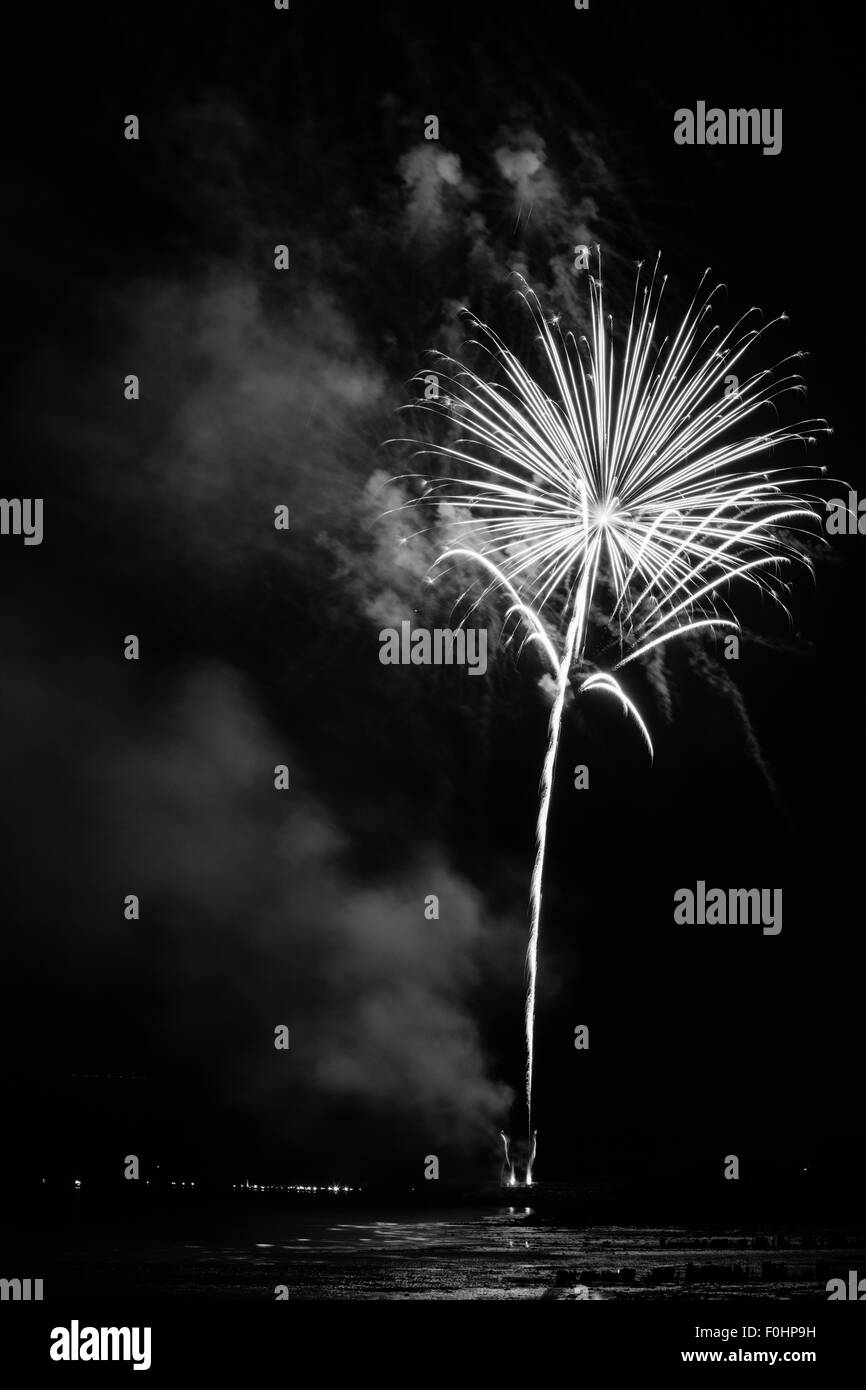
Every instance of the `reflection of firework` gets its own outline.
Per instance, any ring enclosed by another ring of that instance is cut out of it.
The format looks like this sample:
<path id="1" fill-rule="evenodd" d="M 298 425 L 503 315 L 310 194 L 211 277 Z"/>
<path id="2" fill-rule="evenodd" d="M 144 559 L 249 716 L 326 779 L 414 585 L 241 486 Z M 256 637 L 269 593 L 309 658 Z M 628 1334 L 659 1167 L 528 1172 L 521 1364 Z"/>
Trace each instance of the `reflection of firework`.
<path id="1" fill-rule="evenodd" d="M 549 389 L 534 379 L 491 329 L 473 320 L 494 370 L 490 381 L 450 358 L 438 357 L 448 394 L 417 403 L 449 420 L 453 442 L 427 445 L 423 452 L 461 465 L 465 478 L 445 477 L 427 484 L 418 502 L 437 504 L 460 539 L 436 563 L 480 569 L 483 587 L 472 608 L 494 592 L 505 596 L 512 637 L 519 630 L 544 660 L 552 695 L 548 743 L 542 771 L 527 958 L 526 1087 L 530 1148 L 527 1181 L 531 1183 L 535 1136 L 532 1130 L 533 1047 L 539 928 L 548 819 L 563 712 L 574 671 L 579 692 L 611 693 L 634 719 L 652 754 L 649 734 L 638 710 L 612 673 L 673 639 L 698 630 L 740 626 L 719 590 L 741 578 L 785 607 L 782 567 L 795 560 L 809 566 L 804 527 L 815 520 L 815 499 L 799 491 L 814 470 L 777 467 L 753 473 L 747 461 L 787 441 L 815 442 L 806 429 L 823 429 L 822 421 L 749 434 L 751 417 L 789 391 L 803 391 L 799 376 L 762 371 L 738 379 L 738 363 L 767 328 L 748 328 L 753 310 L 724 335 L 710 323 L 715 290 L 700 302 L 696 296 L 674 336 L 657 346 L 653 340 L 664 280 L 657 280 L 657 265 L 646 285 L 638 268 L 627 337 L 618 355 L 605 317 L 602 280 L 588 277 L 591 333 L 579 339 L 548 322 L 526 284 L 521 291 L 538 328 Z M 587 650 L 591 625 L 605 638 L 593 658 Z"/>
<path id="2" fill-rule="evenodd" d="M 537 1143 L 537 1130 L 531 1132 L 531 1139 L 529 1157 L 527 1165 L 526 1182 L 526 1186 L 532 1186 L 532 1175 L 535 1158 Z"/>

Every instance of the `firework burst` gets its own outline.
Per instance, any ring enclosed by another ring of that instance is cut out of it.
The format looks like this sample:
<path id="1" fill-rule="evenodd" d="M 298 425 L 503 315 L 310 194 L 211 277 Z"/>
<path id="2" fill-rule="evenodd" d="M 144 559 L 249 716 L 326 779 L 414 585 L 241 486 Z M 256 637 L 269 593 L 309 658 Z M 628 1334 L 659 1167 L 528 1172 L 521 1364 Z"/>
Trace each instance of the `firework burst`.
<path id="1" fill-rule="evenodd" d="M 674 335 L 657 341 L 657 323 L 664 285 L 657 263 L 646 281 L 639 264 L 626 334 L 617 342 L 605 308 L 601 275 L 587 276 L 590 331 L 579 338 L 548 319 L 525 281 L 519 291 L 537 327 L 543 382 L 535 377 L 490 328 L 472 319 L 488 375 L 436 353 L 439 396 L 415 404 L 447 419 L 449 442 L 425 444 L 421 451 L 460 471 L 424 482 L 422 494 L 406 505 L 438 505 L 457 540 L 435 562 L 439 572 L 472 566 L 478 574 L 461 596 L 472 610 L 495 594 L 505 606 L 506 637 L 534 645 L 547 669 L 552 690 L 547 747 L 542 769 L 534 867 L 531 880 L 526 1005 L 526 1097 L 530 1151 L 526 1183 L 532 1183 L 534 1028 L 543 881 L 550 803 L 568 690 L 614 696 L 653 753 L 647 725 L 614 673 L 672 640 L 706 629 L 739 628 L 726 595 L 735 580 L 758 590 L 786 609 L 791 564 L 811 565 L 805 544 L 817 521 L 818 498 L 803 490 L 819 470 L 780 464 L 759 470 L 752 463 L 787 443 L 810 443 L 827 428 L 822 420 L 757 429 L 784 394 L 803 392 L 802 380 L 787 364 L 744 375 L 741 361 L 775 322 L 755 326 L 754 308 L 725 333 L 712 322 L 716 288 L 704 295 L 707 273 Z M 600 651 L 589 639 L 601 633 Z"/>

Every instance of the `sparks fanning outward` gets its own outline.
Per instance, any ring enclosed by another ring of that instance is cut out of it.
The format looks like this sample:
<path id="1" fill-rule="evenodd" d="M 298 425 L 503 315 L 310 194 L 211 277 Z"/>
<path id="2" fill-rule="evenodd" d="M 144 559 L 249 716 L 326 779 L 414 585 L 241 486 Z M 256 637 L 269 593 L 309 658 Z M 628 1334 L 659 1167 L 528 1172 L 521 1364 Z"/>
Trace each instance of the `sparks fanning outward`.
<path id="1" fill-rule="evenodd" d="M 507 1181 L 509 1186 L 515 1186 L 516 1182 L 514 1168 L 514 1164 L 510 1157 L 509 1148 L 509 1140 L 505 1133 L 500 1130 L 500 1136 L 503 1142 L 504 1147 L 505 1165 L 508 1169 L 508 1177 Z"/>
<path id="2" fill-rule="evenodd" d="M 407 505 L 432 502 L 443 509 L 459 542 L 446 549 L 436 564 L 478 568 L 484 586 L 473 607 L 495 592 L 504 597 L 509 633 L 535 645 L 553 680 L 548 743 L 541 776 L 536 852 L 531 884 L 526 1010 L 526 1094 L 530 1143 L 527 1184 L 531 1183 L 536 1138 L 532 1128 L 533 1042 L 543 873 L 552 787 L 564 709 L 573 674 L 578 693 L 603 692 L 617 698 L 653 752 L 644 719 L 612 673 L 674 638 L 703 629 L 739 627 L 720 590 L 739 578 L 785 605 L 784 567 L 795 561 L 810 565 L 803 542 L 818 500 L 800 490 L 818 470 L 778 465 L 753 472 L 749 461 L 788 441 L 811 442 L 825 424 L 814 421 L 752 433 L 782 394 L 803 391 L 800 376 L 763 370 L 741 378 L 738 363 L 771 324 L 752 328 L 754 309 L 724 334 L 711 323 L 714 294 L 697 294 L 674 336 L 656 343 L 656 324 L 664 285 L 657 264 L 646 284 L 639 265 L 628 328 L 622 346 L 615 346 L 612 322 L 605 316 L 602 280 L 587 275 L 591 328 L 580 340 L 547 319 L 524 281 L 521 293 L 536 323 L 547 384 L 543 386 L 490 328 L 472 320 L 492 369 L 489 378 L 438 354 L 443 395 L 416 403 L 450 420 L 452 442 L 427 444 L 422 451 L 460 466 L 462 476 L 437 478 Z M 586 651 L 592 625 L 614 638 L 613 658 L 602 670 Z"/>

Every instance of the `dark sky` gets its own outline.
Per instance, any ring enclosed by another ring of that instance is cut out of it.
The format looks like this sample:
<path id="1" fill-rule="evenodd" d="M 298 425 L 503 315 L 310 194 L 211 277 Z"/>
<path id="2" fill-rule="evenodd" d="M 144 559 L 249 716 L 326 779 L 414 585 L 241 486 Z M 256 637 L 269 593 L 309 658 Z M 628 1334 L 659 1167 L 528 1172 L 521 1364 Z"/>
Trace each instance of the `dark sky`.
<path id="1" fill-rule="evenodd" d="M 826 6 L 736 4 L 535 4 L 341 5 L 295 0 L 288 15 L 260 4 L 50 8 L 9 35 L 4 64 L 4 495 L 45 498 L 45 543 L 0 537 L 3 921 L 2 1022 L 8 1153 L 14 1164 L 110 1170 L 117 1153 L 159 1154 L 187 1170 L 235 1173 L 242 1163 L 292 1178 L 417 1173 L 427 1152 L 455 1171 L 495 1177 L 497 1128 L 521 1129 L 523 957 L 537 787 L 547 711 L 534 671 L 504 655 L 482 681 L 457 671 L 380 666 L 379 627 L 432 610 L 422 584 L 429 555 L 399 546 L 400 521 L 380 518 L 408 455 L 388 446 L 427 348 L 460 349 L 464 303 L 518 348 L 529 343 L 511 272 L 520 268 L 552 310 L 581 313 L 570 253 L 575 241 L 600 242 L 613 305 L 628 301 L 634 261 L 663 252 L 672 322 L 707 265 L 725 285 L 731 318 L 754 304 L 791 318 L 771 344 L 777 356 L 806 348 L 807 413 L 829 418 L 836 434 L 818 446 L 829 472 L 864 485 L 854 422 L 858 266 L 843 45 Z M 734 672 L 709 643 L 670 656 L 668 710 L 639 671 L 633 681 L 657 748 L 653 768 L 618 713 L 597 705 L 569 712 L 553 808 L 539 987 L 537 1103 L 542 1174 L 562 1178 L 698 1168 L 734 1151 L 756 1165 L 850 1171 L 856 1161 L 863 960 L 856 809 L 864 771 L 859 728 L 862 537 L 838 539 L 795 590 L 792 624 L 746 604 L 743 655 Z M 782 935 L 675 928 L 672 892 L 696 881 L 784 888 Z M 673 111 L 697 102 L 784 108 L 783 153 L 674 145 Z M 568 772 L 578 761 L 591 767 L 591 792 L 574 792 Z M 123 921 L 123 896 L 141 894 L 141 922 Z M 274 764 L 291 766 L 291 792 L 273 791 Z M 291 533 L 273 531 L 276 504 L 291 506 Z M 291 1026 L 290 1053 L 273 1051 L 273 1027 Z M 291 271 L 273 271 L 276 242 L 290 245 Z M 591 1026 L 590 1052 L 573 1051 L 575 1024 Z M 124 402 L 122 380 L 138 373 L 143 399 Z M 142 640 L 138 664 L 121 658 L 126 633 Z M 140 115 L 141 141 L 123 140 L 125 114 Z M 439 115 L 439 144 L 422 139 L 426 114 Z M 426 894 L 440 895 L 441 920 L 424 920 Z"/>

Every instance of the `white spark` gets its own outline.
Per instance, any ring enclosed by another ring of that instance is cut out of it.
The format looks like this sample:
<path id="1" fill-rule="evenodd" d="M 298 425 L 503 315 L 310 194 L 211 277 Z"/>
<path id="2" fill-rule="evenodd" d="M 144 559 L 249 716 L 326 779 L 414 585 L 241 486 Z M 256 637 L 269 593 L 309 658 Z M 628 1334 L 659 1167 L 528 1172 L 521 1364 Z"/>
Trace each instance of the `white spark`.
<path id="1" fill-rule="evenodd" d="M 531 1184 L 535 1144 L 532 1122 L 535 1005 L 543 874 L 553 779 L 566 696 L 576 672 L 578 693 L 600 692 L 613 696 L 636 724 L 652 755 L 650 732 L 611 670 L 600 670 L 586 653 L 591 619 L 617 634 L 618 670 L 671 640 L 707 628 L 740 626 L 719 591 L 739 579 L 784 605 L 781 569 L 794 561 L 811 567 L 801 539 L 817 515 L 818 499 L 799 491 L 819 470 L 778 466 L 752 472 L 748 462 L 789 441 L 804 443 L 826 422 L 810 420 L 753 433 L 756 414 L 802 386 L 800 377 L 757 370 L 726 395 L 725 380 L 771 325 L 751 329 L 752 309 L 724 334 L 710 323 L 715 289 L 698 302 L 708 272 L 675 334 L 656 344 L 656 325 L 665 279 L 657 280 L 658 260 L 646 285 L 638 262 L 627 334 L 619 350 L 605 314 L 602 276 L 588 278 L 591 334 L 578 339 L 547 318 L 525 281 L 520 292 L 536 323 L 548 386 L 543 386 L 490 328 L 472 319 L 492 368 L 490 379 L 439 353 L 454 410 L 424 399 L 416 404 L 443 416 L 462 437 L 425 446 L 420 452 L 459 465 L 463 476 L 439 477 L 433 493 L 405 505 L 449 505 L 449 524 L 466 535 L 466 543 L 447 548 L 433 567 L 468 563 L 481 569 L 484 584 L 472 610 L 497 591 L 507 599 L 505 621 L 537 650 L 556 681 L 541 782 L 527 954 L 526 1089 L 530 1150 L 526 1184 Z"/>

